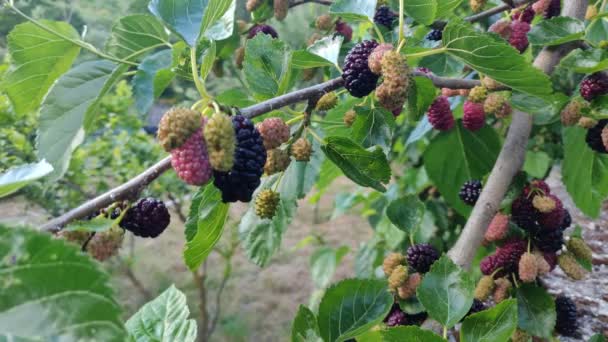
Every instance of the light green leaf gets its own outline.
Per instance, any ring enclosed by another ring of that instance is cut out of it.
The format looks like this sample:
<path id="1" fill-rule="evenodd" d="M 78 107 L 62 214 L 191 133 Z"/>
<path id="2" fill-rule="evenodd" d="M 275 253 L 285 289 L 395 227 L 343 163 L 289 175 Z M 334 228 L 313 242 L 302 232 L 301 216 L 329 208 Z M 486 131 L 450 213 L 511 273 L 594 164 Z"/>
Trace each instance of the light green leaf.
<path id="1" fill-rule="evenodd" d="M 598 45 L 603 40 L 605 40 L 608 35 L 608 17 L 601 17 L 594 20 L 588 25 L 585 38 L 594 45 Z"/>
<path id="2" fill-rule="evenodd" d="M 318 322 L 321 335 L 325 342 L 342 341 L 352 338 L 364 332 L 381 321 L 388 314 L 393 302 L 392 295 L 387 291 L 386 282 L 381 280 L 346 279 L 327 289 L 319 305 Z"/>
<path id="3" fill-rule="evenodd" d="M 532 177 L 541 179 L 545 176 L 549 169 L 551 161 L 551 159 L 548 154 L 542 151 L 537 152 L 531 151 L 527 151 L 524 166 L 523 168 L 525 172 L 532 176 Z"/>
<path id="4" fill-rule="evenodd" d="M 604 49 L 592 49 L 586 50 L 576 49 L 569 54 L 566 58 L 562 59 L 560 64 L 567 68 L 571 68 L 574 72 L 586 74 L 588 73 L 592 73 L 608 69 L 608 52 Z"/>
<path id="5" fill-rule="evenodd" d="M 163 25 L 158 20 L 156 17 L 145 14 L 136 14 L 120 18 L 112 28 L 112 33 L 106 45 L 106 49 L 111 53 L 116 56 L 123 59 L 130 60 L 157 48 L 171 46 L 169 42 L 169 36 Z"/>
<path id="6" fill-rule="evenodd" d="M 356 341 L 360 342 L 405 342 L 403 341 L 412 342 L 445 342 L 446 340 L 432 332 L 428 330 L 424 330 L 417 326 L 399 326 L 396 327 L 374 331 L 367 333 Z"/>
<path id="7" fill-rule="evenodd" d="M 322 164 L 326 157 L 321 153 L 313 153 L 309 162 L 299 162 L 292 160 L 291 164 L 284 173 L 278 189 L 282 199 L 287 200 L 296 200 L 304 198 L 310 191 L 313 187 L 319 176 Z M 312 141 L 313 151 L 318 151 L 320 147 L 318 142 Z"/>
<path id="8" fill-rule="evenodd" d="M 336 35 L 329 37 L 325 37 L 317 41 L 306 50 L 328 61 L 333 65 L 337 66 L 341 47 L 344 39 L 342 35 Z"/>
<path id="9" fill-rule="evenodd" d="M 30 22 L 17 25 L 7 37 L 7 43 L 12 62 L 12 67 L 1 83 L 12 103 L 16 112 L 22 115 L 36 110 L 49 89 L 57 79 L 70 68 L 80 51 L 79 47 L 52 34 Z M 79 36 L 75 29 L 67 23 L 42 20 L 41 23 L 50 29 L 69 38 L 78 40 Z"/>
<path id="10" fill-rule="evenodd" d="M 316 318 L 313 312 L 308 308 L 302 305 L 300 305 L 297 313 L 292 325 L 291 336 L 291 342 L 314 342 L 321 341 L 319 336 L 319 332 L 317 323 Z"/>
<path id="11" fill-rule="evenodd" d="M 310 262 L 310 266 L 311 276 L 316 287 L 322 289 L 329 285 L 338 265 L 343 257 L 349 252 L 349 248 L 345 246 L 335 249 L 325 246 L 318 248 L 311 257 Z"/>
<path id="12" fill-rule="evenodd" d="M 462 0 L 436 0 L 437 2 L 437 11 L 435 17 L 437 19 L 441 19 L 450 17 L 454 15 L 454 10 L 461 4 Z"/>
<path id="13" fill-rule="evenodd" d="M 206 7 L 204 16 L 201 25 L 201 33 L 207 38 L 211 40 L 223 40 L 228 38 L 232 35 L 234 28 L 236 4 L 236 0 L 208 0 Z"/>
<path id="14" fill-rule="evenodd" d="M 205 44 L 206 47 L 202 53 L 202 59 L 200 67 L 200 78 L 205 80 L 212 69 L 214 63 L 216 59 L 216 45 L 215 41 L 206 41 Z"/>
<path id="15" fill-rule="evenodd" d="M 115 223 L 115 220 L 102 216 L 98 216 L 90 220 L 76 221 L 71 223 L 62 229 L 62 231 L 70 231 L 93 232 L 97 232 L 97 233 L 110 230 Z"/>
<path id="16" fill-rule="evenodd" d="M 476 31 L 470 24 L 458 19 L 450 20 L 443 32 L 443 44 L 449 54 L 464 62 L 474 69 L 515 90 L 542 98 L 546 98 L 551 95 L 552 89 L 549 77 L 526 61 L 525 57 L 499 37 Z"/>
<path id="17" fill-rule="evenodd" d="M 335 0 L 330 7 L 329 12 L 334 15 L 339 16 L 346 20 L 368 20 L 372 23 L 375 12 L 377 0 Z"/>
<path id="18" fill-rule="evenodd" d="M 59 239 L 54 239 L 52 235 L 21 228 L 10 228 L 0 225 L 0 269 L 2 289 L 0 293 L 0 341 L 81 341 L 85 340 L 124 341 L 127 336 L 122 320 L 120 307 L 113 297 L 113 292 L 109 284 L 109 276 L 93 261 L 75 246 Z"/>
<path id="19" fill-rule="evenodd" d="M 419 200 L 417 196 L 413 195 L 409 195 L 392 201 L 387 207 L 386 214 L 392 223 L 401 230 L 407 233 L 412 233 L 416 231 L 422 221 L 425 209 L 424 203 Z"/>
<path id="20" fill-rule="evenodd" d="M 518 327 L 523 330 L 535 336 L 546 338 L 550 338 L 554 329 L 556 318 L 555 304 L 552 298 L 544 288 L 529 284 L 524 284 L 517 289 L 518 317 Z"/>
<path id="21" fill-rule="evenodd" d="M 420 120 L 437 97 L 437 89 L 431 80 L 425 77 L 413 77 L 413 84 L 408 95 L 407 106 L 409 117 L 413 122 L 419 121 Z"/>
<path id="22" fill-rule="evenodd" d="M 38 132 L 36 142 L 38 157 L 46 160 L 55 168 L 51 175 L 54 180 L 60 178 L 68 168 L 71 155 L 75 148 L 83 142 L 86 127 L 90 126 L 94 118 L 93 114 L 99 101 L 128 67 L 128 65 L 117 66 L 112 62 L 100 60 L 85 62 L 75 67 L 60 78 L 54 85 L 44 100 L 40 112 Z"/>
<path id="23" fill-rule="evenodd" d="M 138 310 L 126 323 L 126 327 L 133 341 L 153 341 L 175 341 L 192 342 L 196 340 L 197 332 L 196 320 L 188 318 L 190 314 L 186 301 L 186 296 L 173 285 L 155 299 L 147 303 Z"/>
<path id="24" fill-rule="evenodd" d="M 41 160 L 40 162 L 36 163 L 22 165 L 9 169 L 0 175 L 0 198 L 4 197 L 13 193 L 32 182 L 47 175 L 53 171 L 53 167 L 45 160 Z"/>
<path id="25" fill-rule="evenodd" d="M 517 310 L 517 302 L 514 298 L 502 302 L 490 309 L 476 313 L 466 318 L 463 323 L 460 334 L 460 341 L 465 342 L 509 342 L 511 336 L 517 327 L 518 323 Z"/>
<path id="26" fill-rule="evenodd" d="M 433 139 L 424 154 L 425 168 L 429 177 L 436 185 L 442 195 L 451 206 L 463 215 L 467 216 L 471 209 L 460 200 L 458 193 L 462 185 L 468 180 L 477 179 L 481 180 L 492 168 L 500 150 L 500 142 L 495 130 L 487 126 L 475 132 L 467 131 L 459 121 L 451 131 L 441 133 Z"/>
<path id="27" fill-rule="evenodd" d="M 585 34 L 585 24 L 581 21 L 575 18 L 569 17 L 555 17 L 544 20 L 533 26 L 528 34 L 529 42 L 534 45 L 552 46 L 566 43 L 572 41 L 582 39 Z"/>
<path id="28" fill-rule="evenodd" d="M 222 201 L 221 193 L 213 184 L 210 184 L 200 189 L 192 200 L 190 211 L 186 225 L 186 236 L 187 240 L 184 252 L 184 259 L 187 266 L 192 270 L 196 270 L 209 255 L 222 235 L 226 218 L 228 214 L 229 205 Z"/>
<path id="29" fill-rule="evenodd" d="M 381 147 L 386 154 L 390 151 L 393 135 L 396 126 L 394 116 L 391 112 L 383 108 L 377 107 L 373 109 L 366 107 L 358 106 L 354 108 L 358 116 L 352 126 L 352 139 L 361 143 L 363 147 L 368 148 L 376 145 Z"/>
<path id="30" fill-rule="evenodd" d="M 428 312 L 429 316 L 441 323 L 441 324 L 450 328 L 459 322 L 468 312 L 473 302 L 473 292 L 475 288 L 475 281 L 471 276 L 458 266 L 453 263 L 448 256 L 444 255 L 432 265 L 430 271 L 426 273 L 421 284 L 417 289 L 417 297 Z"/>
<path id="31" fill-rule="evenodd" d="M 511 99 L 511 103 L 512 107 L 533 115 L 534 123 L 537 125 L 546 125 L 554 122 L 559 119 L 559 113 L 569 100 L 568 97 L 561 93 L 557 93 L 549 97 L 541 98 L 531 95 L 518 92 L 513 92 Z"/>
<path id="32" fill-rule="evenodd" d="M 412 17 L 416 21 L 422 24 L 427 25 L 432 24 L 435 18 L 438 11 L 438 4 L 437 0 L 409 0 L 404 2 L 404 10 L 407 16 Z"/>
<path id="33" fill-rule="evenodd" d="M 290 67 L 291 53 L 285 43 L 281 41 L 264 34 L 258 34 L 254 38 L 247 41 L 243 66 L 243 70 L 248 84 L 258 100 L 263 100 L 268 99 L 280 94 L 280 90 L 283 80 L 288 76 Z"/>
<path id="34" fill-rule="evenodd" d="M 381 184 L 390 182 L 391 172 L 385 155 L 378 146 L 372 151 L 366 150 L 348 138 L 344 137 L 333 136 L 326 138 L 326 144 L 321 147 L 326 156 L 337 166 L 343 171 L 345 175 L 356 183 L 362 186 L 371 187 L 379 191 L 384 192 L 386 188 Z"/>
<path id="35" fill-rule="evenodd" d="M 563 129 L 564 157 L 562 168 L 562 176 L 568 192 L 576 205 L 582 212 L 591 217 L 598 217 L 600 213 L 602 201 L 608 197 L 608 155 L 598 153 L 590 149 L 585 141 L 586 133 L 585 129 L 578 127 L 571 127 Z"/>
<path id="36" fill-rule="evenodd" d="M 292 66 L 297 69 L 305 69 L 321 67 L 330 66 L 335 65 L 324 58 L 305 50 L 299 50 L 293 52 L 292 59 Z"/>
<path id="37" fill-rule="evenodd" d="M 178 0 L 151 0 L 148 6 L 150 12 L 160 19 L 175 33 L 185 41 L 188 45 L 192 47 L 196 46 L 202 26 L 202 22 L 209 0 L 194 0 L 190 1 Z"/>
<path id="38" fill-rule="evenodd" d="M 159 97 L 164 90 L 171 82 L 175 75 L 171 68 L 173 61 L 172 50 L 163 50 L 148 56 L 142 60 L 134 77 L 132 82 L 133 90 L 135 97 L 135 104 L 139 113 L 144 114 L 148 113 L 153 104 L 154 100 Z"/>

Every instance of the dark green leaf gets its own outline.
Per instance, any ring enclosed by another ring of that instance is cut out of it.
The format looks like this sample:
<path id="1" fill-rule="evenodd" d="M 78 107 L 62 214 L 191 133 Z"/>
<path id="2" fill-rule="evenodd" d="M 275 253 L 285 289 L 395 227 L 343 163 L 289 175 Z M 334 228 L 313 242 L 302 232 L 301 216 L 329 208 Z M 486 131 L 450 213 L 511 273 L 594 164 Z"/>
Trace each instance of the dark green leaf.
<path id="1" fill-rule="evenodd" d="M 80 47 L 62 39 L 30 22 L 27 22 L 16 26 L 7 37 L 8 48 L 13 66 L 1 82 L 17 113 L 22 115 L 36 110 L 52 85 L 59 77 L 69 69 L 79 53 Z M 50 29 L 69 38 L 78 40 L 79 36 L 75 29 L 67 23 L 42 20 L 41 23 Z"/>
<path id="2" fill-rule="evenodd" d="M 375 12 L 377 0 L 335 0 L 330 7 L 329 12 L 345 19 L 346 20 L 368 20 L 373 23 L 373 19 Z"/>
<path id="3" fill-rule="evenodd" d="M 542 98 L 548 98 L 552 92 L 551 84 L 548 76 L 533 66 L 516 50 L 498 37 L 476 31 L 471 25 L 461 20 L 456 19 L 450 21 L 443 32 L 443 43 L 448 53 L 466 63 L 474 69 L 515 90 Z"/>
<path id="4" fill-rule="evenodd" d="M 403 341 L 412 342 L 445 342 L 446 340 L 432 332 L 428 330 L 424 330 L 417 326 L 399 326 L 396 327 L 374 331 L 365 334 L 363 338 L 356 340 L 359 342 L 405 342 Z"/>
<path id="5" fill-rule="evenodd" d="M 346 99 L 338 101 L 338 105 L 332 109 L 326 112 L 325 116 L 318 125 L 323 129 L 324 136 L 339 136 L 350 137 L 352 134 L 352 130 L 344 124 L 343 120 L 345 113 L 349 110 L 354 109 L 355 105 L 361 100 L 353 97 L 347 97 Z"/>
<path id="6" fill-rule="evenodd" d="M 466 318 L 463 323 L 460 333 L 460 341 L 465 342 L 509 342 L 511 336 L 517 327 L 518 323 L 517 312 L 517 301 L 514 299 L 504 301 L 492 308 L 474 314 Z"/>
<path id="7" fill-rule="evenodd" d="M 200 30 L 201 35 L 211 40 L 223 40 L 228 38 L 232 35 L 234 28 L 236 4 L 236 0 L 207 0 L 208 2 L 205 9 L 205 14 L 202 21 Z"/>
<path id="8" fill-rule="evenodd" d="M 605 40 L 608 35 L 608 17 L 601 17 L 594 20 L 588 25 L 586 34 L 585 38 L 593 44 L 596 45 L 600 44 L 601 41 Z"/>
<path id="9" fill-rule="evenodd" d="M 452 17 L 454 14 L 454 10 L 461 4 L 462 0 L 436 0 L 437 2 L 437 11 L 435 17 L 437 19 Z"/>
<path id="10" fill-rule="evenodd" d="M 577 207 L 587 215 L 593 217 L 599 217 L 602 202 L 608 195 L 608 155 L 598 153 L 590 149 L 585 141 L 586 130 L 579 127 L 570 127 L 564 129 L 563 133 L 564 149 L 564 158 L 562 166 L 562 170 L 563 180 L 569 193 Z"/>
<path id="11" fill-rule="evenodd" d="M 560 64 L 578 73 L 592 73 L 608 69 L 608 51 L 604 49 L 592 49 L 586 50 L 576 49 L 570 53 L 567 57 L 562 60 Z"/>
<path id="12" fill-rule="evenodd" d="M 533 177 L 541 179 L 545 176 L 549 169 L 551 161 L 551 159 L 547 153 L 540 151 L 539 152 L 527 151 L 524 166 L 524 171 Z"/>
<path id="13" fill-rule="evenodd" d="M 517 289 L 518 315 L 518 327 L 523 330 L 535 336 L 546 338 L 550 338 L 554 329 L 556 318 L 555 304 L 552 298 L 544 288 L 529 284 L 524 284 Z"/>
<path id="14" fill-rule="evenodd" d="M 363 186 L 370 187 L 382 192 L 386 190 L 382 184 L 390 182 L 391 172 L 385 155 L 379 147 L 372 151 L 366 150 L 348 138 L 333 136 L 326 138 L 326 145 L 322 146 L 322 150 L 330 160 L 344 172 L 344 174 L 356 183 Z"/>
<path id="15" fill-rule="evenodd" d="M 591 337 L 588 342 L 605 342 L 605 339 L 603 335 L 601 334 L 596 334 Z"/>
<path id="16" fill-rule="evenodd" d="M 533 115 L 535 124 L 540 125 L 544 125 L 552 123 L 558 120 L 560 111 L 570 99 L 563 94 L 559 93 L 553 95 L 545 98 L 541 98 L 518 92 L 513 92 L 511 99 L 511 103 L 512 107 Z"/>
<path id="17" fill-rule="evenodd" d="M 170 46 L 168 34 L 162 24 L 155 17 L 145 14 L 136 14 L 120 18 L 112 28 L 112 33 L 106 45 L 106 49 L 111 53 L 120 58 L 130 60 L 157 48 Z"/>
<path id="18" fill-rule="evenodd" d="M 319 335 L 319 331 L 315 315 L 311 310 L 304 306 L 300 305 L 297 313 L 292 325 L 291 336 L 291 342 L 312 342 L 320 340 Z"/>
<path id="19" fill-rule="evenodd" d="M 425 77 L 413 77 L 414 83 L 408 95 L 408 99 L 407 106 L 410 119 L 415 122 L 420 120 L 428 109 L 431 104 L 433 103 L 437 96 L 437 89 L 431 80 Z"/>
<path id="20" fill-rule="evenodd" d="M 293 52 L 292 61 L 293 67 L 299 69 L 305 69 L 312 68 L 330 66 L 335 65 L 324 58 L 306 50 L 299 50 Z"/>
<path id="21" fill-rule="evenodd" d="M 173 285 L 155 299 L 147 303 L 138 310 L 126 323 L 126 327 L 131 337 L 135 341 L 175 341 L 192 342 L 196 340 L 197 334 L 197 328 L 195 319 L 188 319 L 190 313 L 186 301 L 186 296 Z"/>
<path id="22" fill-rule="evenodd" d="M 359 106 L 354 108 L 357 114 L 356 119 L 352 126 L 352 139 L 361 143 L 363 147 L 368 148 L 374 146 L 380 146 L 386 154 L 390 149 L 394 131 L 396 126 L 394 116 L 391 112 L 383 108 L 377 107 L 373 109 Z"/>
<path id="23" fill-rule="evenodd" d="M 21 165 L 10 169 L 0 175 L 0 198 L 4 197 L 13 193 L 30 183 L 47 175 L 53 171 L 53 167 L 44 160 L 37 163 Z"/>
<path id="24" fill-rule="evenodd" d="M 582 39 L 585 33 L 585 24 L 581 21 L 575 18 L 569 17 L 554 17 L 546 20 L 543 20 L 536 25 L 534 25 L 528 34 L 529 41 L 531 44 L 538 45 L 550 46 L 563 44 L 572 41 Z"/>
<path id="25" fill-rule="evenodd" d="M 76 221 L 71 223 L 62 229 L 62 231 L 73 231 L 96 232 L 102 232 L 111 229 L 115 222 L 114 220 L 103 216 L 98 216 L 92 219 L 81 221 Z"/>
<path id="26" fill-rule="evenodd" d="M 286 45 L 281 41 L 264 34 L 258 34 L 254 38 L 247 41 L 243 66 L 246 79 L 251 89 L 259 100 L 268 99 L 280 94 L 280 89 L 284 79 L 288 77 L 291 58 L 291 53 Z"/>
<path id="27" fill-rule="evenodd" d="M 430 271 L 425 275 L 421 284 L 417 289 L 417 296 L 422 305 L 427 309 L 428 315 L 442 324 L 450 328 L 459 322 L 468 312 L 473 302 L 473 292 L 475 288 L 475 282 L 472 277 L 458 266 L 453 263 L 448 256 L 444 255 L 433 264 Z"/>
<path id="28" fill-rule="evenodd" d="M 171 69 L 172 63 L 172 54 L 171 50 L 163 50 L 148 56 L 139 64 L 137 72 L 133 79 L 133 90 L 135 97 L 135 102 L 137 110 L 142 114 L 146 114 L 152 106 L 155 99 L 159 97 L 166 87 L 170 84 L 175 74 Z"/>
<path id="29" fill-rule="evenodd" d="M 393 224 L 406 233 L 413 233 L 419 226 L 423 217 L 425 209 L 424 204 L 414 195 L 409 195 L 393 201 L 389 204 L 386 210 L 386 214 Z"/>
<path id="30" fill-rule="evenodd" d="M 393 301 L 392 295 L 387 291 L 386 281 L 378 280 L 347 279 L 327 289 L 319 306 L 318 321 L 321 336 L 326 342 L 343 341 L 356 336 L 382 321 L 391 308 Z"/>
<path id="31" fill-rule="evenodd" d="M 437 0 L 409 0 L 404 2 L 404 10 L 408 17 L 412 17 L 416 21 L 422 24 L 427 25 L 432 24 L 436 16 L 438 9 L 438 5 Z"/>
<path id="32" fill-rule="evenodd" d="M 109 276 L 93 261 L 74 245 L 46 234 L 22 228 L 10 228 L 0 225 L 0 271 L 3 287 L 0 293 L 0 340 L 35 341 L 81 341 L 85 340 L 124 341 L 127 336 L 122 320 L 120 307 L 113 297 L 113 292 L 109 284 Z"/>
<path id="33" fill-rule="evenodd" d="M 211 252 L 221 236 L 224 229 L 224 225 L 228 214 L 229 205 L 222 201 L 221 193 L 212 183 L 200 189 L 193 199 L 188 219 L 186 225 L 186 234 L 187 238 L 186 247 L 184 251 L 184 259 L 187 266 L 192 270 L 196 270 Z"/>
<path id="34" fill-rule="evenodd" d="M 340 49 L 343 41 L 343 37 L 339 35 L 331 37 L 326 37 L 318 40 L 306 50 L 300 50 L 293 53 L 292 61 L 293 67 L 303 69 L 328 66 L 337 66 Z"/>
<path id="35" fill-rule="evenodd" d="M 430 144 L 424 154 L 424 164 L 428 175 L 438 188 L 443 197 L 462 215 L 468 215 L 471 209 L 460 200 L 458 193 L 464 182 L 473 179 L 483 179 L 484 175 L 491 171 L 500 149 L 500 141 L 495 131 L 487 126 L 476 132 L 467 131 L 459 121 L 455 128 L 448 132 L 440 133 Z"/>

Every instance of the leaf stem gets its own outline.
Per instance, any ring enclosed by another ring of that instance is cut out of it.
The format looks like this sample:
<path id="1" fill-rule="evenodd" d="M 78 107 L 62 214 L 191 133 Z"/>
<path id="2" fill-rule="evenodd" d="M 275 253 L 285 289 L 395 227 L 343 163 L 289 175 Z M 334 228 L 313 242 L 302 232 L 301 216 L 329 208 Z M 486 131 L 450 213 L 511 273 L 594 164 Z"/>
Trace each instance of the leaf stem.
<path id="1" fill-rule="evenodd" d="M 309 128 L 307 128 L 307 132 L 311 134 L 312 137 L 316 140 L 322 145 L 326 145 L 326 142 L 320 137 L 312 130 Z"/>
<path id="2" fill-rule="evenodd" d="M 305 115 L 303 114 L 301 114 L 297 116 L 293 118 L 292 118 L 285 122 L 285 124 L 290 125 L 294 123 L 298 122 L 304 119 L 305 117 Z"/>
<path id="3" fill-rule="evenodd" d="M 408 54 L 404 55 L 408 58 L 417 58 L 434 55 L 437 54 L 445 53 L 447 50 L 447 48 L 443 47 L 443 48 L 427 50 L 427 51 L 420 52 L 416 53 Z"/>
<path id="4" fill-rule="evenodd" d="M 405 45 L 404 27 L 404 0 L 399 0 L 399 42 L 397 51 L 399 52 L 402 46 Z"/>
<path id="5" fill-rule="evenodd" d="M 381 31 L 378 26 L 374 23 L 372 23 L 372 24 L 377 36 L 378 36 L 378 41 L 379 39 L 380 43 L 385 43 L 384 38 Z"/>
<path id="6" fill-rule="evenodd" d="M 197 53 L 196 49 L 196 45 L 194 45 L 191 49 L 190 60 L 191 58 L 191 71 L 194 82 L 197 89 L 199 93 L 203 99 L 209 99 L 210 97 L 207 92 L 204 86 L 199 77 L 198 70 L 196 54 Z"/>
<path id="7" fill-rule="evenodd" d="M 133 66 L 138 66 L 137 63 L 115 57 L 98 50 L 98 49 L 91 45 L 83 41 L 75 39 L 70 38 L 52 29 L 41 23 L 35 19 L 27 15 L 14 6 L 13 2 L 9 0 L 8 4 L 8 8 L 20 16 L 29 21 L 39 28 L 60 38 L 71 43 L 80 47 L 102 58 L 119 63 L 125 64 Z"/>
<path id="8" fill-rule="evenodd" d="M 444 326 L 443 329 L 443 338 L 446 339 L 447 339 L 447 326 Z"/>

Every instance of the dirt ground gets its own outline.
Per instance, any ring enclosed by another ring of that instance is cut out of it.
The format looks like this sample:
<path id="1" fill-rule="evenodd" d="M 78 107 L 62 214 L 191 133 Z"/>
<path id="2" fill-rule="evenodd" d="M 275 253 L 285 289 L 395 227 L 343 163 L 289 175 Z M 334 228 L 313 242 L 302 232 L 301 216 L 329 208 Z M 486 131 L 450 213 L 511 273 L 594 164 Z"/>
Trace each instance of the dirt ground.
<path id="1" fill-rule="evenodd" d="M 329 245 L 336 247 L 343 245 L 350 247 L 350 251 L 339 266 L 333 281 L 354 276 L 353 265 L 354 257 L 360 243 L 369 239 L 372 232 L 367 222 L 357 215 L 345 215 L 331 221 L 326 220 L 332 213 L 335 194 L 352 189 L 352 183 L 342 179 L 322 200 L 317 210 L 306 200 L 302 200 L 297 215 L 284 236 L 281 249 L 273 258 L 269 266 L 261 268 L 247 260 L 242 249 L 238 249 L 233 261 L 232 276 L 228 282 L 221 297 L 221 312 L 217 327 L 211 341 L 236 341 L 271 342 L 288 340 L 291 322 L 299 305 L 309 303 L 314 290 L 309 270 L 309 259 L 315 248 L 312 244 L 296 250 L 297 243 L 314 233 L 323 237 Z M 120 257 L 106 264 L 109 270 L 113 273 L 117 296 L 125 308 L 125 319 L 148 300 L 148 296 L 155 296 L 173 283 L 187 294 L 193 317 L 198 317 L 198 292 L 192 276 L 181 260 L 184 240 L 183 225 L 175 218 L 167 231 L 157 239 L 127 239 Z M 593 272 L 585 281 L 573 283 L 559 269 L 543 280 L 553 294 L 563 293 L 574 298 L 582 315 L 583 332 L 584 338 L 567 341 L 586 341 L 593 332 L 608 333 L 608 202 L 605 206 L 600 219 L 591 221 L 576 210 L 561 184 L 559 172 L 553 172 L 548 181 L 573 215 L 574 224 L 580 224 L 584 229 L 585 240 L 590 241 L 593 252 Z M 44 215 L 33 207 L 0 201 L 1 222 L 34 224 L 44 220 Z M 215 300 L 224 266 L 222 259 L 214 252 L 207 261 L 207 293 L 211 314 L 215 313 Z M 233 206 L 231 213 L 232 220 L 237 220 L 244 212 L 245 206 Z M 118 260 L 131 260 L 131 273 L 126 272 L 125 263 Z M 223 240 L 229 239 L 229 234 L 224 234 Z M 315 214 L 318 219 L 321 223 L 315 223 Z"/>

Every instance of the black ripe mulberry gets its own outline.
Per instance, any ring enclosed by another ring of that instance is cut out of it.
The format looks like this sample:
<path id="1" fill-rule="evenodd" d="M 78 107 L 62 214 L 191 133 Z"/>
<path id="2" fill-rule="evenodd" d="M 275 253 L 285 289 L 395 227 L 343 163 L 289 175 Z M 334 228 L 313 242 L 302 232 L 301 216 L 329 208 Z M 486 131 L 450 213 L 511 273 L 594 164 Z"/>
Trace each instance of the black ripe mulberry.
<path id="1" fill-rule="evenodd" d="M 433 41 L 438 41 L 442 39 L 442 30 L 436 29 L 434 29 L 427 34 L 426 39 Z"/>
<path id="2" fill-rule="evenodd" d="M 555 329 L 560 335 L 574 337 L 577 333 L 578 328 L 577 315 L 577 309 L 575 304 L 570 298 L 563 296 L 558 296 L 555 300 L 555 305 L 557 317 L 556 318 L 556 324 Z"/>
<path id="3" fill-rule="evenodd" d="M 605 73 L 601 72 L 597 72 L 588 76 L 581 82 L 580 87 L 580 94 L 585 100 L 590 101 L 594 99 L 599 96 L 603 95 L 608 94 L 608 77 Z"/>
<path id="4" fill-rule="evenodd" d="M 261 33 L 269 35 L 273 38 L 278 38 L 278 34 L 277 32 L 272 26 L 264 24 L 259 24 L 254 26 L 249 30 L 247 38 L 249 39 L 254 38 L 257 34 Z"/>
<path id="5" fill-rule="evenodd" d="M 551 1 L 545 13 L 545 18 L 548 19 L 555 17 L 560 15 L 561 11 L 561 0 L 551 0 Z"/>
<path id="6" fill-rule="evenodd" d="M 435 261 L 439 259 L 439 253 L 434 247 L 429 244 L 417 244 L 409 247 L 407 251 L 407 258 L 409 266 L 415 270 L 420 273 L 425 273 L 429 271 L 432 265 Z"/>
<path id="7" fill-rule="evenodd" d="M 587 145 L 593 150 L 597 152 L 606 154 L 608 151 L 605 146 L 603 142 L 602 135 L 603 130 L 608 124 L 608 119 L 598 120 L 598 123 L 587 131 L 586 138 Z"/>
<path id="8" fill-rule="evenodd" d="M 513 201 L 511 210 L 512 216 L 513 221 L 521 228 L 531 233 L 537 232 L 540 228 L 537 220 L 537 216 L 538 212 L 533 205 L 532 200 L 528 199 L 526 196 L 522 195 Z"/>
<path id="9" fill-rule="evenodd" d="M 445 96 L 439 96 L 431 105 L 428 110 L 428 119 L 432 126 L 436 129 L 442 131 L 446 131 L 452 129 L 454 125 L 454 117 L 450 105 L 448 98 Z"/>
<path id="10" fill-rule="evenodd" d="M 564 243 L 563 230 L 559 229 L 542 229 L 534 234 L 533 238 L 533 242 L 536 247 L 543 252 L 555 252 L 560 251 Z"/>
<path id="11" fill-rule="evenodd" d="M 152 198 L 145 198 L 139 200 L 136 204 L 129 208 L 120 222 L 120 226 L 125 229 L 131 231 L 134 235 L 142 237 L 149 237 L 153 238 L 158 236 L 166 229 L 170 222 L 170 215 L 164 203 L 160 200 Z"/>
<path id="12" fill-rule="evenodd" d="M 484 258 L 480 264 L 480 269 L 484 275 L 490 275 L 499 269 L 502 269 L 496 273 L 494 277 L 500 277 L 508 274 L 517 272 L 518 264 L 519 260 L 527 249 L 528 244 L 526 240 L 513 239 L 506 242 L 496 249 L 495 253 Z"/>
<path id="13" fill-rule="evenodd" d="M 486 305 L 480 300 L 478 299 L 474 299 L 471 307 L 467 314 L 464 316 L 467 317 L 475 313 L 477 313 L 487 309 Z"/>
<path id="14" fill-rule="evenodd" d="M 396 17 L 397 19 L 397 15 L 387 6 L 381 6 L 377 8 L 377 9 L 374 16 L 374 23 L 384 26 L 392 30 Z"/>
<path id="15" fill-rule="evenodd" d="M 464 183 L 460 190 L 459 195 L 460 199 L 467 204 L 472 206 L 476 203 L 481 193 L 482 189 L 482 185 L 481 181 L 477 180 L 471 180 Z"/>
<path id="16" fill-rule="evenodd" d="M 246 202 L 250 202 L 255 189 L 260 185 L 260 179 L 264 171 L 267 155 L 261 135 L 250 120 L 240 115 L 235 115 L 232 119 L 234 129 L 237 143 L 233 168 L 228 172 L 214 172 L 215 179 L 214 184 L 222 193 L 222 198 L 224 202 L 234 202 L 239 201 Z"/>
<path id="17" fill-rule="evenodd" d="M 342 77 L 345 82 L 345 87 L 352 96 L 361 98 L 370 94 L 376 87 L 379 76 L 375 74 L 369 69 L 368 62 L 369 56 L 378 45 L 377 41 L 367 40 L 356 45 L 348 54 L 345 59 Z"/>

